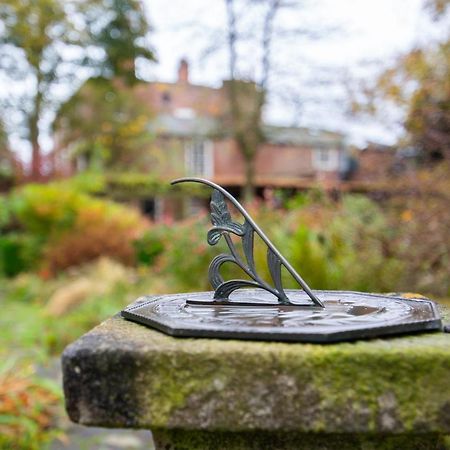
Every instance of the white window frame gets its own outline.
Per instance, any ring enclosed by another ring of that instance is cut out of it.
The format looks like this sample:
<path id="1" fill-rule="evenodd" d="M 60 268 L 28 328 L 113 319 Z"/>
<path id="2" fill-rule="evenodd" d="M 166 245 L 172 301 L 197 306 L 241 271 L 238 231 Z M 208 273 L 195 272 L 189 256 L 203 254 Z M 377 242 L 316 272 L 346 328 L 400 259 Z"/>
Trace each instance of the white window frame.
<path id="1" fill-rule="evenodd" d="M 213 177 L 213 143 L 209 140 L 194 139 L 185 143 L 185 168 L 188 175 L 195 176 L 200 176 L 208 178 Z M 200 150 L 203 153 L 200 157 L 194 154 Z M 199 158 L 201 158 L 201 163 L 199 167 Z"/>
<path id="2" fill-rule="evenodd" d="M 154 218 L 155 222 L 157 222 L 161 221 L 164 217 L 164 199 L 158 196 L 154 198 Z"/>
<path id="3" fill-rule="evenodd" d="M 313 166 L 316 170 L 323 171 L 339 171 L 339 150 L 332 148 L 321 148 L 317 148 L 313 150 Z M 323 158 L 324 154 L 326 155 L 326 158 Z"/>

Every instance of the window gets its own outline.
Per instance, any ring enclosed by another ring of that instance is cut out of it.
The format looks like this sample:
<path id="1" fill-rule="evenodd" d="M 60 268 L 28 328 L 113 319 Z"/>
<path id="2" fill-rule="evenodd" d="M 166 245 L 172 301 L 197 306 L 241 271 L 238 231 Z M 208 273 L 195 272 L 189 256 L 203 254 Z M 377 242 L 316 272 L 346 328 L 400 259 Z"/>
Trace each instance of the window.
<path id="1" fill-rule="evenodd" d="M 213 175 L 213 161 L 212 144 L 210 141 L 198 140 L 188 141 L 185 147 L 185 153 L 186 171 L 188 175 L 209 177 Z"/>
<path id="2" fill-rule="evenodd" d="M 178 119 L 187 120 L 191 120 L 195 118 L 196 117 L 196 113 L 194 109 L 185 107 L 181 108 L 181 107 L 175 109 L 173 115 Z"/>
<path id="3" fill-rule="evenodd" d="M 205 211 L 205 205 L 203 199 L 194 198 L 190 198 L 189 200 L 188 198 L 187 209 L 187 215 L 191 217 L 197 216 L 201 214 Z"/>
<path id="4" fill-rule="evenodd" d="M 316 170 L 327 171 L 333 171 L 338 170 L 339 164 L 339 154 L 337 150 L 333 149 L 322 148 L 318 148 L 313 150 L 313 165 Z"/>
<path id="5" fill-rule="evenodd" d="M 171 102 L 171 96 L 169 92 L 168 91 L 164 91 L 162 94 L 161 99 L 162 97 L 162 102 L 165 104 L 167 104 Z"/>

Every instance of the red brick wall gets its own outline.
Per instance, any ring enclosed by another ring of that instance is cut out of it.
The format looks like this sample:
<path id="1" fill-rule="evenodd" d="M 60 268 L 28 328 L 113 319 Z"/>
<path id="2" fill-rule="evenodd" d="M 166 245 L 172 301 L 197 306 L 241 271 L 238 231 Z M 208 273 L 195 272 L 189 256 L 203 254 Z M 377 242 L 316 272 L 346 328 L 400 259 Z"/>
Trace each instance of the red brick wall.
<path id="1" fill-rule="evenodd" d="M 370 182 L 383 181 L 387 178 L 389 172 L 395 161 L 395 150 L 382 150 L 375 148 L 369 148 L 358 153 L 358 169 L 352 179 L 352 181 Z"/>
<path id="2" fill-rule="evenodd" d="M 256 180 L 259 185 L 273 184 L 277 186 L 301 186 L 306 183 L 316 180 L 337 180 L 337 172 L 318 173 L 314 168 L 312 162 L 312 149 L 307 147 L 281 146 L 269 144 L 264 144 L 257 154 L 255 165 Z M 235 144 L 230 140 L 218 141 L 214 143 L 214 179 L 218 182 L 228 185 L 235 185 L 242 184 L 244 179 L 244 161 Z"/>
<path id="3" fill-rule="evenodd" d="M 143 83 L 136 86 L 135 90 L 138 97 L 146 100 L 153 110 L 159 113 L 163 113 L 174 114 L 179 108 L 187 108 L 192 109 L 200 116 L 208 116 L 217 117 L 223 115 L 226 102 L 223 90 L 183 83 L 174 84 L 168 83 L 157 83 L 145 84 Z"/>

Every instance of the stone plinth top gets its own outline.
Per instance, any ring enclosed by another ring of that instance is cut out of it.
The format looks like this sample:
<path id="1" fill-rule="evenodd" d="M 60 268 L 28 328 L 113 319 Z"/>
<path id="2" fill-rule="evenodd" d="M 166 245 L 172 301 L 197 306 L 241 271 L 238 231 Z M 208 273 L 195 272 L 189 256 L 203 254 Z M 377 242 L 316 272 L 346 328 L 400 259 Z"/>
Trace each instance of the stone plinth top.
<path id="1" fill-rule="evenodd" d="M 68 347 L 63 354 L 64 387 L 68 412 L 72 420 L 85 425 L 113 427 L 244 432 L 255 430 L 307 433 L 450 433 L 450 335 L 438 332 L 402 337 L 326 345 L 208 339 L 174 338 L 116 316 L 103 323 Z"/>

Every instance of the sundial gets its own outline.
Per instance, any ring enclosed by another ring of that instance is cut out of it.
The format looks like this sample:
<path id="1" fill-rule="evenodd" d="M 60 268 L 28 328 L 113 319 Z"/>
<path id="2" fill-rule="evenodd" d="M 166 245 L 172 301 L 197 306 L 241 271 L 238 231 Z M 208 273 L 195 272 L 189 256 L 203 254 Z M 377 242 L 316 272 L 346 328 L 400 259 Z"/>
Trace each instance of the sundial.
<path id="1" fill-rule="evenodd" d="M 214 246 L 223 238 L 229 251 L 218 255 L 209 263 L 208 278 L 214 291 L 141 297 L 138 301 L 120 313 L 124 318 L 156 329 L 173 336 L 223 338 L 323 343 L 353 340 L 436 330 L 442 330 L 442 322 L 436 306 L 431 300 L 388 295 L 383 295 L 346 291 L 313 291 L 265 234 L 239 202 L 222 187 L 208 180 L 197 178 L 183 178 L 172 181 L 172 184 L 187 182 L 203 183 L 213 189 L 210 205 L 212 226 L 206 236 L 208 244 Z M 259 276 L 254 257 L 254 244 L 256 234 L 267 248 L 266 262 L 271 282 Z M 246 278 L 225 280 L 221 273 L 222 264 L 235 264 Z M 284 289 L 282 279 L 282 270 L 286 270 L 300 289 Z M 233 220 L 226 201 L 231 203 L 244 220 L 240 222 Z"/>

